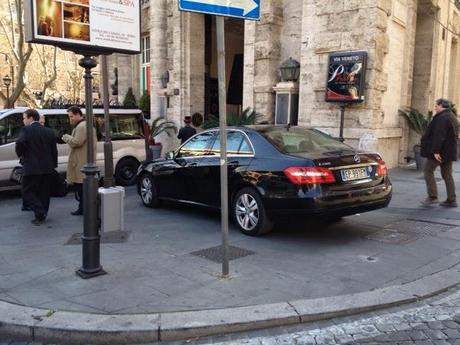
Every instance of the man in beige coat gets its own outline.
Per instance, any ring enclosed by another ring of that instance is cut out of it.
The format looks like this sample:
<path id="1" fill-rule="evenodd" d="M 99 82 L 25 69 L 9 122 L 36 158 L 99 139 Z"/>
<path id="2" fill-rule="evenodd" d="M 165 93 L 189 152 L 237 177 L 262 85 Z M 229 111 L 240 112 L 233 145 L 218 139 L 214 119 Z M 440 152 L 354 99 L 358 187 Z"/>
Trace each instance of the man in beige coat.
<path id="1" fill-rule="evenodd" d="M 73 215 L 83 215 L 83 179 L 85 175 L 81 171 L 87 160 L 86 122 L 80 108 L 76 106 L 72 106 L 67 111 L 70 123 L 74 128 L 71 135 L 65 134 L 61 139 L 70 146 L 70 152 L 68 160 L 67 173 L 66 179 L 69 184 L 74 184 L 79 202 L 78 209 L 70 213 Z M 94 157 L 96 157 L 97 145 L 96 131 L 93 129 L 94 145 Z"/>

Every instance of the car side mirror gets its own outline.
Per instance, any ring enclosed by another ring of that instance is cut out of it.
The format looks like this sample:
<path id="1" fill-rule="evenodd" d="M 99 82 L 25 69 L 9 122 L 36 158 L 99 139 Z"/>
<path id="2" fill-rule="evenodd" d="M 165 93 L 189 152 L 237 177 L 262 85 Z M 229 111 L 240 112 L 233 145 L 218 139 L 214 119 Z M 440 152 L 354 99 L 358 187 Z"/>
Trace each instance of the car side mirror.
<path id="1" fill-rule="evenodd" d="M 175 156 L 175 155 L 174 151 L 169 151 L 171 152 L 167 152 L 165 156 L 165 159 L 170 160 L 174 160 Z"/>

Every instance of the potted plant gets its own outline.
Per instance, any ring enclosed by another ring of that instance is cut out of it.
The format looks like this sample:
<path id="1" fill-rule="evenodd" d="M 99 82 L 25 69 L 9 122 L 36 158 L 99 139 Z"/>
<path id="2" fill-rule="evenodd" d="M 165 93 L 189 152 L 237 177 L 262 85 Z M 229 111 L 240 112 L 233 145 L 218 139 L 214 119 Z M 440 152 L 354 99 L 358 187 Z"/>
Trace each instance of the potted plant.
<path id="1" fill-rule="evenodd" d="M 400 114 L 404 116 L 407 120 L 410 128 L 420 135 L 420 139 L 427 129 L 431 121 L 432 117 L 432 113 L 431 111 L 426 115 L 423 114 L 416 109 L 411 107 L 407 107 L 399 110 Z M 423 170 L 424 160 L 421 156 L 421 144 L 417 144 L 413 146 L 414 153 L 414 157 L 416 164 L 417 170 Z"/>
<path id="2" fill-rule="evenodd" d="M 137 106 L 136 99 L 134 95 L 133 90 L 131 87 L 129 87 L 123 101 L 123 106 L 127 108 L 136 108 Z"/>
<path id="3" fill-rule="evenodd" d="M 151 103 L 150 100 L 150 96 L 148 92 L 146 91 L 145 91 L 139 100 L 139 107 L 142 111 L 144 115 L 144 118 L 149 119 L 150 119 L 150 107 Z"/>
<path id="4" fill-rule="evenodd" d="M 177 126 L 173 121 L 169 121 L 162 117 L 158 117 L 152 122 L 150 135 L 151 139 L 150 149 L 152 153 L 152 159 L 156 159 L 161 157 L 162 144 L 155 141 L 155 137 L 164 132 L 169 137 L 177 133 Z"/>
<path id="5" fill-rule="evenodd" d="M 248 107 L 239 115 L 232 113 L 227 116 L 227 126 L 237 126 L 254 125 L 257 119 L 260 115 L 255 112 L 252 108 Z M 203 129 L 207 129 L 219 126 L 219 117 L 211 114 L 208 118 L 203 124 Z"/>

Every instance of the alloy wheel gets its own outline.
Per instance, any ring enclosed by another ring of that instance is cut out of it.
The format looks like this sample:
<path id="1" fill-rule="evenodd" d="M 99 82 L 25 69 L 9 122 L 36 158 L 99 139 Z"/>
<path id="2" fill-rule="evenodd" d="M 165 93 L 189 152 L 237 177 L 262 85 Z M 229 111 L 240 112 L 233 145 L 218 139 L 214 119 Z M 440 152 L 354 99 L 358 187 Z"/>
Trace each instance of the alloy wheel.
<path id="1" fill-rule="evenodd" d="M 148 178 L 147 176 L 142 178 L 141 186 L 140 187 L 141 197 L 144 203 L 148 205 L 151 203 L 152 199 L 153 192 L 152 191 L 152 183 L 149 177 Z"/>
<path id="2" fill-rule="evenodd" d="M 249 194 L 245 193 L 240 195 L 240 196 L 236 202 L 236 218 L 240 226 L 246 231 L 252 231 L 257 225 L 259 221 L 259 207 L 254 197 Z"/>

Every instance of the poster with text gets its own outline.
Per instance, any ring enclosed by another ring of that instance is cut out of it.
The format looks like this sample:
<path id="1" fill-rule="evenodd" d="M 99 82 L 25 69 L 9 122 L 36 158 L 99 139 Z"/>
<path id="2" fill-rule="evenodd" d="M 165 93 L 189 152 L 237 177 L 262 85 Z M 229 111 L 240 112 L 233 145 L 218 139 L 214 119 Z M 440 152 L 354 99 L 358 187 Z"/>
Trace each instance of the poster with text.
<path id="1" fill-rule="evenodd" d="M 26 35 L 27 41 L 53 45 L 66 49 L 93 52 L 118 52 L 135 54 L 140 52 L 140 2 L 135 0 L 25 0 Z"/>
<path id="2" fill-rule="evenodd" d="M 326 96 L 326 102 L 360 102 L 364 101 L 364 92 L 365 78 L 367 63 L 367 52 L 361 51 L 355 52 L 347 52 L 333 53 L 329 55 Z"/>

